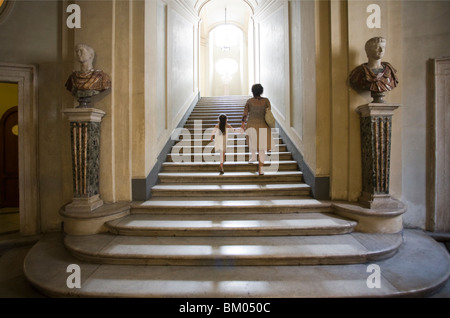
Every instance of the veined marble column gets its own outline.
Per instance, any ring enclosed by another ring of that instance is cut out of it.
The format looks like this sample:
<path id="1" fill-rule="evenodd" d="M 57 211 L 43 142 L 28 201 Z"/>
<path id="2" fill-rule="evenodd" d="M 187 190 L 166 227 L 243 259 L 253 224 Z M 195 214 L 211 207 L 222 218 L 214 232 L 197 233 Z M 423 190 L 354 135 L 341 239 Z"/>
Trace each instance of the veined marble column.
<path id="1" fill-rule="evenodd" d="M 72 203 L 66 206 L 65 210 L 68 212 L 90 212 L 102 206 L 103 202 L 100 197 L 99 188 L 99 163 L 100 141 L 100 131 L 101 121 L 105 113 L 101 110 L 93 108 L 69 108 L 62 111 L 68 118 L 70 122 L 71 138 L 72 160 L 73 182 L 74 195 Z"/>
<path id="2" fill-rule="evenodd" d="M 392 200 L 389 191 L 390 163 L 391 139 L 392 121 L 393 111 L 399 107 L 399 104 L 381 103 L 370 103 L 365 105 L 359 106 L 356 110 L 360 115 L 361 138 L 362 156 L 362 193 L 359 199 L 360 204 L 367 208 L 374 209 L 379 209 L 396 207 L 397 203 Z"/>

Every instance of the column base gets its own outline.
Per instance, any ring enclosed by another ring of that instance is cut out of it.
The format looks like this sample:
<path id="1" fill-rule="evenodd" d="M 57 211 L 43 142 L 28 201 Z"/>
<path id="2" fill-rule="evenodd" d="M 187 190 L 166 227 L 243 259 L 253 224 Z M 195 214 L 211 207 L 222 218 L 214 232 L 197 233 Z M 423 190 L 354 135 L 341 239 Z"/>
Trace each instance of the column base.
<path id="1" fill-rule="evenodd" d="M 391 198 L 389 205 L 396 203 L 390 208 L 367 208 L 358 203 L 346 202 L 333 202 L 335 213 L 345 218 L 349 218 L 358 222 L 355 228 L 355 231 L 365 233 L 372 233 L 389 234 L 401 232 L 403 229 L 403 223 L 402 216 L 406 211 L 406 206 L 401 202 Z"/>
<path id="2" fill-rule="evenodd" d="M 372 194 L 364 192 L 363 192 L 359 198 L 358 201 L 361 205 L 362 207 L 370 209 L 394 209 L 398 207 L 398 201 L 394 200 L 389 194 Z"/>
<path id="3" fill-rule="evenodd" d="M 86 213 L 83 213 L 79 211 L 68 211 L 67 208 L 70 205 L 67 205 L 60 210 L 60 214 L 63 218 L 63 229 L 66 234 L 71 235 L 89 235 L 108 232 L 109 230 L 106 224 L 108 222 L 126 216 L 130 214 L 130 202 L 118 202 L 120 203 L 104 204 L 94 211 L 90 211 Z"/>
<path id="4" fill-rule="evenodd" d="M 103 205 L 103 200 L 101 200 L 99 195 L 95 195 L 91 197 L 73 198 L 73 199 L 72 203 L 68 204 L 64 209 L 68 212 L 91 212 L 95 210 Z"/>

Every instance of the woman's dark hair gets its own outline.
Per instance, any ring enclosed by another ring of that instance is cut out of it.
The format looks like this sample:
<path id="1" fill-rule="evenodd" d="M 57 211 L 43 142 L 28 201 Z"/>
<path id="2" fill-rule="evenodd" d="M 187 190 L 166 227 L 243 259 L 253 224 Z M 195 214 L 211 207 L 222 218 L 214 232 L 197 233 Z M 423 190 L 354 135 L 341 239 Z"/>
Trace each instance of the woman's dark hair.
<path id="1" fill-rule="evenodd" d="M 227 120 L 227 116 L 225 114 L 221 114 L 219 117 L 219 128 L 223 135 L 224 133 L 225 135 L 226 124 Z"/>
<path id="2" fill-rule="evenodd" d="M 261 84 L 254 84 L 252 87 L 252 92 L 254 97 L 259 97 L 261 96 L 263 92 L 263 88 Z"/>

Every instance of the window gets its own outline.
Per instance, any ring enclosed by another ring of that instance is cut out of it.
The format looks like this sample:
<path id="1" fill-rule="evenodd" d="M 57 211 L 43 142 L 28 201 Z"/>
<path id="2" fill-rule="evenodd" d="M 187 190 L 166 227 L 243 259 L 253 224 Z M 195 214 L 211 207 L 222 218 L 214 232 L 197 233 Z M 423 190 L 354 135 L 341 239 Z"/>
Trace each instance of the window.
<path id="1" fill-rule="evenodd" d="M 224 84 L 228 84 L 231 82 L 233 75 L 237 72 L 238 68 L 238 64 L 234 59 L 230 58 L 223 58 L 216 62 L 215 66 L 217 73 L 219 73 Z"/>

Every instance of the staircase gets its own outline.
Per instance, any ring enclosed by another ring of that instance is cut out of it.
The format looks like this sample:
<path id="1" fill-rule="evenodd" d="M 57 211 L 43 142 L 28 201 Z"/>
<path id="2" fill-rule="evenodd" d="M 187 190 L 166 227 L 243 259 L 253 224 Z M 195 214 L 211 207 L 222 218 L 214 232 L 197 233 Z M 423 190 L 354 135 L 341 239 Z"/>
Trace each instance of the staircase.
<path id="1" fill-rule="evenodd" d="M 219 155 L 214 153 L 209 131 L 204 133 L 205 129 L 214 127 L 220 113 L 226 113 L 232 126 L 236 128 L 240 126 L 245 103 L 248 97 L 231 97 L 227 98 L 202 98 L 193 110 L 184 127 L 193 133 L 189 136 L 180 135 L 180 141 L 191 138 L 187 143 L 175 143 L 174 151 L 169 155 L 159 175 L 161 182 L 153 187 L 151 199 L 145 202 L 133 202 L 129 216 L 106 223 L 110 234 L 90 236 L 66 236 L 65 245 L 77 258 L 88 261 L 112 264 L 177 265 L 286 265 L 359 263 L 389 255 L 397 248 L 398 244 L 391 245 L 391 240 L 382 241 L 372 250 L 365 248 L 352 233 L 356 223 L 333 215 L 330 203 L 318 201 L 311 197 L 311 188 L 303 182 L 302 173 L 281 139 L 276 138 L 276 146 L 270 156 L 276 160 L 264 163 L 267 171 L 273 164 L 279 169 L 260 175 L 256 172 L 258 164 L 248 162 L 249 154 L 243 133 L 230 135 L 223 175 L 219 174 Z M 212 158 L 206 162 L 201 158 L 195 161 L 195 145 L 201 145 L 201 152 L 211 153 Z M 187 162 L 181 162 L 174 154 L 191 153 Z M 201 120 L 202 128 L 198 133 L 194 134 L 195 120 Z"/>
<path id="2" fill-rule="evenodd" d="M 63 286 L 49 288 L 38 282 L 29 271 L 27 276 L 34 284 L 51 296 L 72 295 L 104 297 L 328 297 L 385 295 L 396 294 L 398 290 L 370 290 L 366 284 L 368 262 L 381 262 L 395 255 L 403 244 L 402 234 L 368 234 L 355 231 L 357 222 L 337 216 L 331 202 L 323 202 L 312 198 L 310 187 L 304 182 L 302 174 L 282 139 L 276 138 L 276 146 L 265 165 L 265 175 L 258 175 L 256 163 L 248 163 L 249 154 L 243 134 L 230 135 L 225 166 L 225 174 L 219 175 L 219 156 L 212 154 L 216 161 L 195 160 L 199 151 L 209 153 L 213 145 L 208 134 L 192 134 L 190 143 L 186 147 L 186 136 L 180 136 L 180 143 L 176 143 L 159 173 L 159 183 L 153 187 L 151 199 L 144 202 L 131 202 L 130 215 L 105 223 L 109 232 L 93 235 L 66 235 L 59 249 L 70 252 L 71 262 L 84 265 L 84 271 L 91 274 L 81 290 L 69 291 Z M 219 113 L 226 113 L 232 126 L 238 129 L 247 97 L 201 98 L 184 126 L 193 132 L 195 120 L 202 120 L 203 130 L 215 126 Z M 190 150 L 191 162 L 181 162 L 174 154 L 185 154 Z M 333 291 L 327 291 L 323 284 L 330 284 L 334 282 Z"/>

